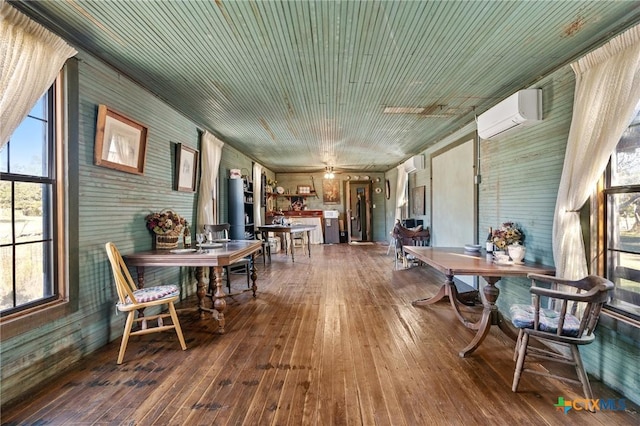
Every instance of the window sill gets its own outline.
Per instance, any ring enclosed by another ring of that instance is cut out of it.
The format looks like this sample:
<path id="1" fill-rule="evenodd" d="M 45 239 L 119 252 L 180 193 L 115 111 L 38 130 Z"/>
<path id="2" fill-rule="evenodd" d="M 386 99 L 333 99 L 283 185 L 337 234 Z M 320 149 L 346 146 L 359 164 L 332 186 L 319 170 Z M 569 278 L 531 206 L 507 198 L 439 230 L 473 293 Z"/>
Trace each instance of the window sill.
<path id="1" fill-rule="evenodd" d="M 610 329 L 621 335 L 636 341 L 640 341 L 640 321 L 628 317 L 621 314 L 605 308 L 602 311 L 600 317 L 599 325 Z"/>
<path id="2" fill-rule="evenodd" d="M 19 312 L 9 316 L 0 319 L 0 335 L 2 341 L 33 330 L 46 324 L 48 324 L 57 319 L 62 318 L 70 314 L 72 309 L 69 301 L 60 299 L 49 303 L 38 306 L 26 311 Z"/>

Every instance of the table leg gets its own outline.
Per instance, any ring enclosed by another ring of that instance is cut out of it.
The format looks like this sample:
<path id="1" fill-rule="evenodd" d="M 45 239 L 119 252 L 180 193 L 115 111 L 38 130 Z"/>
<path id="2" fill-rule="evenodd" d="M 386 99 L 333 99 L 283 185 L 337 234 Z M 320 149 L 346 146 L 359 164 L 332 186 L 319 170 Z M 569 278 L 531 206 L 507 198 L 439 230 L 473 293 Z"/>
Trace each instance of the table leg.
<path id="1" fill-rule="evenodd" d="M 196 292 L 198 299 L 198 305 L 200 313 L 200 318 L 205 319 L 205 310 L 204 302 L 206 293 L 204 279 L 204 267 L 195 267 L 195 277 L 197 281 L 197 292 Z"/>
<path id="2" fill-rule="evenodd" d="M 500 278 L 501 277 L 482 277 L 487 281 L 487 285 L 483 289 L 484 300 L 483 301 L 483 310 L 482 317 L 478 323 L 474 324 L 474 327 L 478 330 L 473 340 L 463 349 L 459 353 L 459 357 L 464 357 L 475 351 L 486 337 L 490 329 L 491 325 L 499 325 L 500 323 L 501 316 L 495 303 L 499 295 L 499 290 L 495 285 Z"/>
<path id="3" fill-rule="evenodd" d="M 217 311 L 218 315 L 218 334 L 225 334 L 224 326 L 225 327 L 224 311 L 226 307 L 225 295 L 223 290 L 222 279 L 223 270 L 222 266 L 214 266 L 215 276 L 215 283 L 216 289 L 213 295 L 213 308 Z"/>
<path id="4" fill-rule="evenodd" d="M 415 306 L 424 306 L 433 304 L 447 297 L 458 319 L 468 328 L 475 329 L 476 323 L 471 322 L 464 318 L 461 313 L 459 307 L 461 303 L 458 298 L 458 292 L 453 280 L 454 276 L 452 275 L 446 275 L 447 281 L 441 287 L 438 293 L 434 296 L 430 298 L 417 300 L 411 303 Z"/>
<path id="5" fill-rule="evenodd" d="M 254 299 L 256 296 L 257 287 L 256 282 L 257 278 L 257 274 L 255 266 L 255 253 L 253 253 L 252 256 L 251 266 L 250 271 L 251 273 L 250 278 L 251 276 L 252 285 L 251 287 L 253 294 Z"/>
<path id="6" fill-rule="evenodd" d="M 292 260 L 292 262 L 295 262 L 294 255 L 294 249 L 295 245 L 293 237 L 294 234 L 293 233 L 289 233 L 290 239 L 291 241 L 290 248 Z"/>
<path id="7" fill-rule="evenodd" d="M 137 272 L 137 280 L 138 278 L 137 288 L 140 289 L 144 288 L 144 266 L 139 266 L 136 268 Z M 141 324 L 141 329 L 146 329 L 147 327 L 147 323 L 145 318 L 144 320 L 144 309 L 146 308 L 141 308 L 139 309 L 138 310 L 138 319 L 142 319 Z"/>
<path id="8" fill-rule="evenodd" d="M 311 257 L 310 246 L 310 231 L 306 231 L 307 233 L 307 245 L 308 255 L 309 259 Z"/>

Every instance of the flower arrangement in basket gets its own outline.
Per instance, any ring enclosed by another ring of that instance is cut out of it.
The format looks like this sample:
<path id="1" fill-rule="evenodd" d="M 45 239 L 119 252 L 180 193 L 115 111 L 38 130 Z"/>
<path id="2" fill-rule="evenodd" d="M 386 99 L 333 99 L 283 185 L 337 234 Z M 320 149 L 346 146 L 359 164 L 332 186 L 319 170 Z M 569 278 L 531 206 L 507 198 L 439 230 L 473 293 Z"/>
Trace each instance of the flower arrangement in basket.
<path id="1" fill-rule="evenodd" d="M 165 209 L 160 212 L 154 212 L 147 215 L 145 219 L 147 228 L 154 234 L 154 243 L 156 249 L 172 249 L 177 248 L 179 237 L 184 226 L 187 226 L 187 221 L 172 210 L 168 209 Z"/>
<path id="2" fill-rule="evenodd" d="M 517 226 L 514 222 L 506 222 L 501 225 L 501 227 L 494 230 L 492 236 L 493 242 L 498 250 L 505 250 L 509 245 L 516 244 L 521 244 L 524 240 L 524 234 Z"/>

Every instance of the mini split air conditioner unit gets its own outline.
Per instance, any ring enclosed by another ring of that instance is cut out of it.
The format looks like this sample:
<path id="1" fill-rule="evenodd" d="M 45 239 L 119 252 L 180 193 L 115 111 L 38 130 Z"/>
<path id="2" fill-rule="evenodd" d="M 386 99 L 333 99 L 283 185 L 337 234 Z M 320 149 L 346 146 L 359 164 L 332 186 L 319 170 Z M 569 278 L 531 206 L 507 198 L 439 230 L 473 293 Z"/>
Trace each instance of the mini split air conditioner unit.
<path id="1" fill-rule="evenodd" d="M 404 162 L 404 168 L 407 173 L 411 173 L 417 170 L 423 170 L 424 168 L 424 156 L 422 155 L 417 155 L 410 158 Z"/>
<path id="2" fill-rule="evenodd" d="M 477 119 L 477 127 L 479 136 L 483 139 L 489 139 L 510 130 L 527 125 L 533 124 L 542 120 L 542 89 L 525 89 L 517 92 L 499 103 L 482 114 Z"/>

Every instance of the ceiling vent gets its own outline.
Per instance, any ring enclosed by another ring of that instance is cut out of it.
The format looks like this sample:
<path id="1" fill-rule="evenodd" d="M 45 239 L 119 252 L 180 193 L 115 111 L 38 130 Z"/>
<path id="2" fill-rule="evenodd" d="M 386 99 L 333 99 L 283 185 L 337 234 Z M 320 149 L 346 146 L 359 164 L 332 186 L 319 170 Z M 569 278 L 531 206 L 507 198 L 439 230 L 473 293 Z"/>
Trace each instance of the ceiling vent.
<path id="1" fill-rule="evenodd" d="M 525 89 L 517 92 L 499 103 L 482 114 L 477 119 L 477 127 L 480 138 L 485 139 L 489 139 L 496 136 L 513 129 L 536 123 L 542 120 L 542 89 Z"/>
<path id="2" fill-rule="evenodd" d="M 420 154 L 421 155 L 417 155 L 410 158 L 404 162 L 404 168 L 407 173 L 411 173 L 418 170 L 423 170 L 424 168 L 424 155 Z"/>

